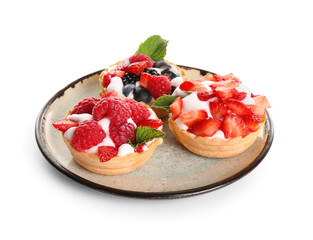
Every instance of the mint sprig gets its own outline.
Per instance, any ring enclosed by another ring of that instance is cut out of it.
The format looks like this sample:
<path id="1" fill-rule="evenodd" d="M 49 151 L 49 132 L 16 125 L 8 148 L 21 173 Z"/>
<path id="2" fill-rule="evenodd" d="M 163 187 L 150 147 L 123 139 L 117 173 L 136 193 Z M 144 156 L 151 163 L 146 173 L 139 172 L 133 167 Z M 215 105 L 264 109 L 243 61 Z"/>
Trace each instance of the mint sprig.
<path id="1" fill-rule="evenodd" d="M 144 42 L 140 44 L 139 49 L 135 52 L 138 53 L 144 54 L 148 56 L 154 61 L 156 61 L 163 60 L 166 54 L 166 49 L 168 42 L 168 40 L 163 39 L 158 35 L 153 35 L 145 40 Z"/>
<path id="2" fill-rule="evenodd" d="M 152 105 L 152 107 L 157 108 L 165 109 L 166 111 L 170 112 L 170 108 L 169 107 L 177 97 L 178 96 L 169 95 L 165 95 L 164 93 L 164 95 L 156 99 L 156 100 Z"/>
<path id="3" fill-rule="evenodd" d="M 159 130 L 145 126 L 139 126 L 141 127 L 137 127 L 135 131 L 136 136 L 135 139 L 135 143 L 132 143 L 129 139 L 129 144 L 133 146 L 133 147 L 137 147 L 137 146 L 150 141 L 156 138 L 163 138 L 165 135 L 165 133 Z"/>

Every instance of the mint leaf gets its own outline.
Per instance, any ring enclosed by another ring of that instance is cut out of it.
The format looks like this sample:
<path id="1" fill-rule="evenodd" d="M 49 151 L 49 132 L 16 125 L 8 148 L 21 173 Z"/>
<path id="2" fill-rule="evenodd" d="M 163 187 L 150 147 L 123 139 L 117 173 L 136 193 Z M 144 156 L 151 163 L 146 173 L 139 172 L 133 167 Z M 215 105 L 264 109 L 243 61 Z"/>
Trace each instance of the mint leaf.
<path id="1" fill-rule="evenodd" d="M 168 40 L 163 39 L 158 35 L 153 35 L 145 40 L 144 42 L 140 44 L 139 49 L 135 52 L 138 53 L 144 54 L 148 56 L 154 61 L 156 61 L 163 60 L 166 54 L 166 49 L 168 42 Z"/>
<path id="2" fill-rule="evenodd" d="M 152 105 L 152 107 L 165 109 L 166 110 L 169 112 L 170 112 L 170 108 L 169 107 L 177 97 L 178 96 L 168 95 L 164 95 L 158 98 L 157 99 Z"/>
<path id="3" fill-rule="evenodd" d="M 137 146 L 146 142 L 148 142 L 154 139 L 154 138 L 158 138 L 162 137 L 162 139 L 165 135 L 165 133 L 156 129 L 145 126 L 141 127 L 142 126 L 138 127 L 137 127 L 135 131 L 136 135 L 136 141 L 133 145 Z"/>

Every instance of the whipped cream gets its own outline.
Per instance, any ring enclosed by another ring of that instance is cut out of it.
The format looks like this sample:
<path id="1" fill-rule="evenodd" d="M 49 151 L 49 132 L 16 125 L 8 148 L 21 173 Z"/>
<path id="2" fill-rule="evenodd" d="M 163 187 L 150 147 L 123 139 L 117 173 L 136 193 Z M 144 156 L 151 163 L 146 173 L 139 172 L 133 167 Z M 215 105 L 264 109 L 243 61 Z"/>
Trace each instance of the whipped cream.
<path id="1" fill-rule="evenodd" d="M 118 97 L 123 98 L 125 97 L 122 91 L 123 90 L 123 86 L 124 86 L 121 78 L 116 76 L 112 78 L 110 83 L 107 87 L 107 91 L 115 91 L 118 95 Z"/>

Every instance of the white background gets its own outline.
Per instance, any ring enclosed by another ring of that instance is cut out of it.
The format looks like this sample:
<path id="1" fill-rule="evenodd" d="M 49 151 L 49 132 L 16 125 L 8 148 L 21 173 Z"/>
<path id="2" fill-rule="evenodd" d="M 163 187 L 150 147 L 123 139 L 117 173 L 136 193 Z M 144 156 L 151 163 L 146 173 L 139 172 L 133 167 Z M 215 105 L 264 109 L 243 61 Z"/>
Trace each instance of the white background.
<path id="1" fill-rule="evenodd" d="M 40 1 L 0 1 L 1 42 L 0 46 L 1 98 L 1 165 L 0 182 L 1 186 L 0 239 L 208 239 L 312 239 L 313 198 L 312 194 L 313 172 L 312 109 L 312 70 L 313 42 L 312 27 L 313 19 L 310 1 L 182 1 L 118 1 Z M 233 73 L 251 88 L 253 92 L 266 95 L 272 106 L 270 110 L 274 123 L 275 137 L 271 150 L 261 164 L 244 178 L 220 190 L 188 198 L 172 200 L 146 200 L 114 196 L 90 189 L 75 182 L 60 173 L 49 164 L 40 153 L 34 137 L 34 128 L 37 115 L 46 102 L 59 90 L 80 77 L 103 68 L 134 53 L 142 41 L 156 33 L 169 40 L 166 58 L 175 63 L 201 68 L 222 74 Z"/>

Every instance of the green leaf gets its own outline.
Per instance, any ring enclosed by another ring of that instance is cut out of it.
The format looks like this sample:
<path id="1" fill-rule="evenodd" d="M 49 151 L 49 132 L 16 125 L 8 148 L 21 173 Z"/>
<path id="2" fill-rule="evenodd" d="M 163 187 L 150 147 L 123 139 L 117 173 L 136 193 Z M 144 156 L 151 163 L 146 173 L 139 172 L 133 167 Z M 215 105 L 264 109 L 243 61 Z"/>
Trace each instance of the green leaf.
<path id="1" fill-rule="evenodd" d="M 170 108 L 169 107 L 177 97 L 178 96 L 168 95 L 164 95 L 158 98 L 157 99 L 152 105 L 152 107 L 157 108 L 161 108 L 167 110 L 169 112 L 170 112 Z"/>
<path id="2" fill-rule="evenodd" d="M 133 145 L 137 146 L 146 142 L 148 142 L 154 139 L 155 138 L 163 138 L 165 135 L 165 133 L 156 129 L 145 126 L 139 126 L 141 127 L 137 127 L 135 131 L 136 133 L 136 141 Z"/>
<path id="3" fill-rule="evenodd" d="M 145 40 L 144 42 L 140 44 L 139 49 L 135 52 L 138 53 L 144 54 L 152 58 L 153 61 L 156 61 L 163 60 L 166 54 L 166 49 L 168 42 L 168 40 L 163 39 L 158 35 L 153 35 Z"/>

